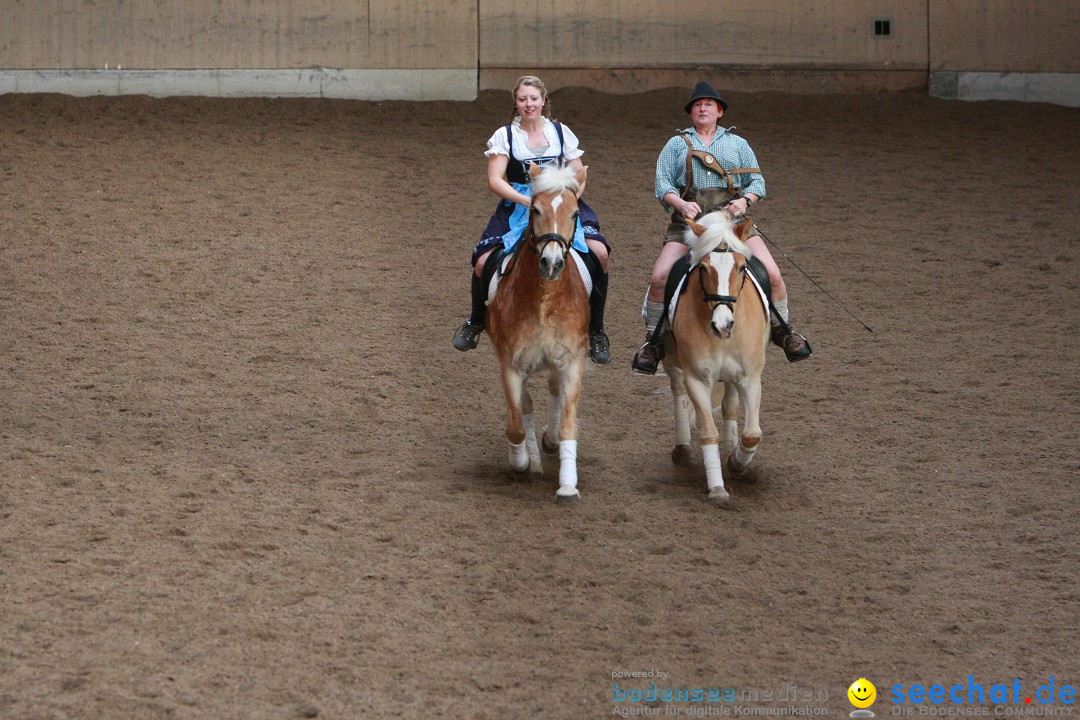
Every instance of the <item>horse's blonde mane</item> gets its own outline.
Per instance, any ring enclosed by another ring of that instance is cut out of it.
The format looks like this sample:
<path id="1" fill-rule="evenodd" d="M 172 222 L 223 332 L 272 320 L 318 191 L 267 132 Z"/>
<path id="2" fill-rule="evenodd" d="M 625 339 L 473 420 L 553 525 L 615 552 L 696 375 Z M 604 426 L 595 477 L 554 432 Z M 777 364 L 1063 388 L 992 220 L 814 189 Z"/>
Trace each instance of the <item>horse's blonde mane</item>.
<path id="1" fill-rule="evenodd" d="M 684 234 L 685 241 L 691 250 L 691 266 L 696 265 L 703 258 L 723 244 L 729 249 L 750 258 L 753 254 L 749 247 L 738 238 L 733 229 L 735 224 L 730 214 L 723 210 L 711 212 L 699 219 L 697 223 L 705 227 L 706 231 L 699 237 L 688 227 Z"/>
<path id="2" fill-rule="evenodd" d="M 577 178 L 577 171 L 568 165 L 561 168 L 550 166 L 543 169 L 539 175 L 532 179 L 532 191 L 534 195 L 549 192 L 561 192 L 569 189 L 576 195 L 580 189 L 580 184 Z"/>

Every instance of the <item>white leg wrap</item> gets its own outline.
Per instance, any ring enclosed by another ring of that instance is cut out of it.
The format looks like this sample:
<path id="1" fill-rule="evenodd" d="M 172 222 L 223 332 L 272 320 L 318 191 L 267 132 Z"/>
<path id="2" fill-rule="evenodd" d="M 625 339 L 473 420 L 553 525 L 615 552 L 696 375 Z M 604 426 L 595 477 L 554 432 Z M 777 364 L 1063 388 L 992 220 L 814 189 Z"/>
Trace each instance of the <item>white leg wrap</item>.
<path id="1" fill-rule="evenodd" d="M 724 487 L 719 449 L 718 444 L 711 444 L 707 445 L 702 445 L 703 458 L 706 471 L 707 484 L 710 491 L 715 489 Z"/>
<path id="2" fill-rule="evenodd" d="M 560 468 L 559 475 L 559 495 L 570 495 L 575 494 L 578 480 L 576 464 L 577 454 L 577 440 L 565 440 L 560 442 L 559 447 Z"/>
<path id="3" fill-rule="evenodd" d="M 692 404 L 688 396 L 683 395 L 674 397 L 674 419 L 675 441 L 676 445 L 689 445 L 691 437 L 690 422 L 691 410 Z"/>
<path id="4" fill-rule="evenodd" d="M 777 301 L 773 301 L 773 304 L 779 314 L 786 324 L 789 320 L 788 298 L 785 299 Z"/>
<path id="5" fill-rule="evenodd" d="M 523 471 L 529 467 L 529 457 L 525 442 L 518 444 L 509 443 L 509 461 L 511 468 L 517 471 Z"/>
<path id="6" fill-rule="evenodd" d="M 525 443 L 531 465 L 535 464 L 539 468 L 540 460 L 540 453 L 537 441 L 534 416 L 533 414 L 522 415 L 522 421 L 525 428 Z"/>
<path id="7" fill-rule="evenodd" d="M 740 444 L 735 454 L 735 462 L 738 467 L 744 468 L 750 464 L 756 452 L 757 447 L 747 448 Z"/>
<path id="8" fill-rule="evenodd" d="M 734 453 L 739 446 L 740 438 L 737 420 L 725 420 L 725 449 L 730 453 Z"/>

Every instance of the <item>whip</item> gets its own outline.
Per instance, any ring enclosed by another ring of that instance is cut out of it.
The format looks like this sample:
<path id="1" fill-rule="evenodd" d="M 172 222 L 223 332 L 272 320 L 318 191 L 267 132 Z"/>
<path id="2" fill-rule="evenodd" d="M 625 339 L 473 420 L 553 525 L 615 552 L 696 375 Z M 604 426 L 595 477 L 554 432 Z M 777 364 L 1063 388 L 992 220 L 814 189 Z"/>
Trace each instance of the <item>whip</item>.
<path id="1" fill-rule="evenodd" d="M 796 264 L 786 252 L 773 241 L 754 223 L 753 228 L 789 262 L 816 287 L 867 330 L 872 333 L 874 332 L 868 325 L 850 311 Z"/>

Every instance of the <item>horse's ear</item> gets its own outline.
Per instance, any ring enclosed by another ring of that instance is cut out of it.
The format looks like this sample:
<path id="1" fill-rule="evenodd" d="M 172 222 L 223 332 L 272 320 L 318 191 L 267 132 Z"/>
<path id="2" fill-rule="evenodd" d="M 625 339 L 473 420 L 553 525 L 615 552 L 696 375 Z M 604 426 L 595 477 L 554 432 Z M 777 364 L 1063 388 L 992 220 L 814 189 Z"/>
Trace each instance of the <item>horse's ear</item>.
<path id="1" fill-rule="evenodd" d="M 751 235 L 755 226 L 751 219 L 747 218 L 733 228 L 739 240 L 745 242 Z"/>
<path id="2" fill-rule="evenodd" d="M 577 193 L 577 197 L 581 197 L 585 186 L 588 166 L 584 166 L 577 172 L 576 179 L 577 179 L 579 188 Z"/>
<path id="3" fill-rule="evenodd" d="M 695 235 L 699 236 L 703 235 L 707 228 L 694 221 L 693 219 L 687 218 L 687 222 L 690 227 L 693 231 Z"/>
<path id="4" fill-rule="evenodd" d="M 535 163 L 529 163 L 528 168 L 528 173 L 531 179 L 535 180 L 542 172 L 542 168 L 539 164 Z"/>

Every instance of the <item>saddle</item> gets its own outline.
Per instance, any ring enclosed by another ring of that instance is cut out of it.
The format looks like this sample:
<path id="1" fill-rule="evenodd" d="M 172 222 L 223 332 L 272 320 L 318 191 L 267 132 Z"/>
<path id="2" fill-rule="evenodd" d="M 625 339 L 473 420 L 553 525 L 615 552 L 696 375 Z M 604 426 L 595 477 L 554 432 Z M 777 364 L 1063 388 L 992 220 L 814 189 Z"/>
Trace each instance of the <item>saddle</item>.
<path id="1" fill-rule="evenodd" d="M 661 319 L 649 340 L 658 347 L 662 347 L 670 308 L 675 298 L 676 291 L 681 285 L 680 294 L 685 293 L 689 284 L 681 282 L 690 271 L 690 257 L 688 253 L 674 263 L 669 273 L 666 284 Z M 747 258 L 746 268 L 751 274 L 753 279 L 769 299 L 769 309 L 772 310 L 771 295 L 771 285 L 767 271 L 762 263 L 755 257 L 751 256 Z"/>
<path id="2" fill-rule="evenodd" d="M 522 249 L 522 238 L 510 252 L 500 245 L 493 249 L 485 262 L 481 277 L 483 286 L 488 288 L 488 303 L 493 299 L 501 277 L 510 271 L 512 265 L 516 260 L 515 254 Z M 569 256 L 577 265 L 579 273 L 585 286 L 586 294 L 590 296 L 598 278 L 604 271 L 594 253 L 590 252 L 583 255 L 576 250 L 570 249 Z"/>

